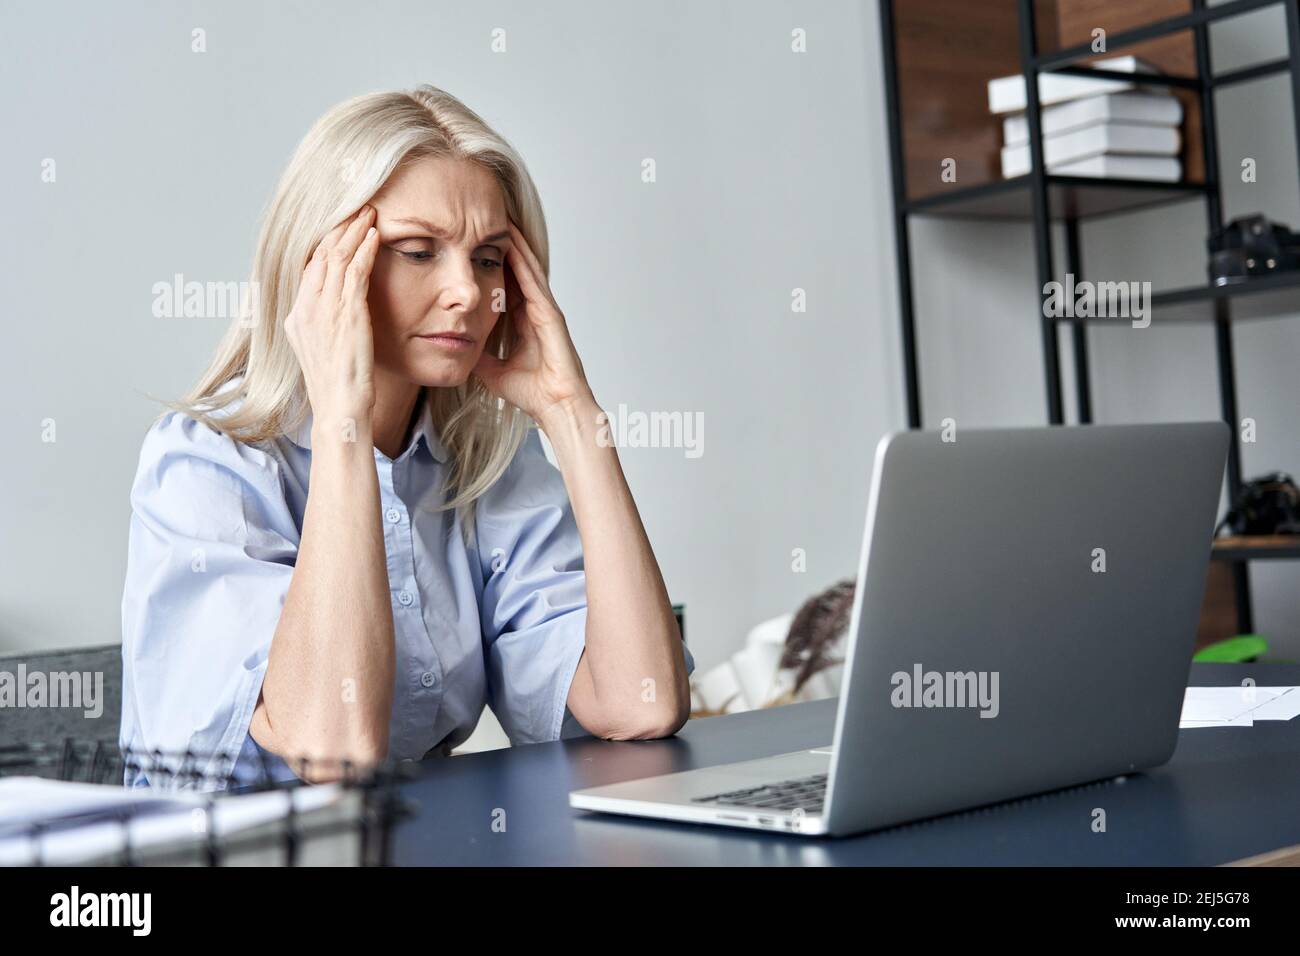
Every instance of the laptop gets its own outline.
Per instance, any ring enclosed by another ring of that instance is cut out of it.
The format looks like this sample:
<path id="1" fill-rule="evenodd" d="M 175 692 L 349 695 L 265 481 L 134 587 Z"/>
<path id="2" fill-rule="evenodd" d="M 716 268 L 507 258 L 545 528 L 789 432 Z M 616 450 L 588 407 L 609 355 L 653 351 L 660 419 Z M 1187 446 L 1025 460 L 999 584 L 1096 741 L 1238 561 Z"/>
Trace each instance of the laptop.
<path id="1" fill-rule="evenodd" d="M 569 804 L 580 810 L 812 835 L 849 835 L 1149 769 L 1168 761 L 1174 750 L 1198 621 L 1230 435 L 1225 423 L 898 432 L 877 445 L 833 737 L 823 747 L 572 791 Z"/>

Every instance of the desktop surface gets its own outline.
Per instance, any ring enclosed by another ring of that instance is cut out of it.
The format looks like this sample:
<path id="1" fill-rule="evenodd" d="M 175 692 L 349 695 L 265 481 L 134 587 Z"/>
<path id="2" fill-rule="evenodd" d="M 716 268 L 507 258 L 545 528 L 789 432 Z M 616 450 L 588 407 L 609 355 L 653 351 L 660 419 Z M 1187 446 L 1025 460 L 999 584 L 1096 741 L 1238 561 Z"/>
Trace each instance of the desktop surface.
<path id="1" fill-rule="evenodd" d="M 401 793 L 418 808 L 393 834 L 393 862 L 398 865 L 470 866 L 667 865 L 1006 865 L 1133 866 L 1218 865 L 1300 842 L 1300 720 L 1258 722 L 1253 727 L 1182 730 L 1171 762 L 1151 771 L 846 838 L 816 838 L 588 813 L 568 807 L 569 790 L 782 753 L 831 742 L 835 699 L 690 721 L 674 739 L 616 742 L 587 737 L 422 762 Z M 1193 664 L 1189 683 L 1194 686 L 1238 685 L 1249 677 L 1259 686 L 1300 685 L 1300 664 Z M 1096 808 L 1105 810 L 1106 832 L 1093 832 Z"/>

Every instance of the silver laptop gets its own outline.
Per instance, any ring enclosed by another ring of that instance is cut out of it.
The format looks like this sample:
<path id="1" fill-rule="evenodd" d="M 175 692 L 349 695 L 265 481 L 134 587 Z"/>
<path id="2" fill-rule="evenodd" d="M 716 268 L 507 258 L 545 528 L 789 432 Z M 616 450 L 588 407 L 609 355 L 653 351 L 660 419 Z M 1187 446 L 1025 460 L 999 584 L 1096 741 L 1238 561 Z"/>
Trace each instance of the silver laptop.
<path id="1" fill-rule="evenodd" d="M 1172 757 L 1198 621 L 1229 438 L 1228 425 L 1217 423 L 895 433 L 877 447 L 833 739 L 825 747 L 573 791 L 570 805 L 583 810 L 815 835 L 846 835 L 1155 767 Z"/>

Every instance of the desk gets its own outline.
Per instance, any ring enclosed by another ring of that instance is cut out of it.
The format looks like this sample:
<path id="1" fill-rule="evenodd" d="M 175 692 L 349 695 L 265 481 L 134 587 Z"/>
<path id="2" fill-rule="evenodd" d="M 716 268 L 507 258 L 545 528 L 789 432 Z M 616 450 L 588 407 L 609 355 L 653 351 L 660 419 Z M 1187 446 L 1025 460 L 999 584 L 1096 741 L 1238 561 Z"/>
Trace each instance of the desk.
<path id="1" fill-rule="evenodd" d="M 1152 772 L 1093 784 L 844 839 L 816 838 L 599 815 L 571 810 L 566 797 L 571 789 L 781 753 L 831 742 L 836 701 L 827 700 L 690 722 L 675 739 L 613 743 L 588 737 L 421 762 L 414 779 L 403 785 L 403 795 L 419 805 L 418 814 L 399 826 L 394 835 L 394 863 L 413 865 L 1216 865 L 1300 842 L 1300 721 L 1262 722 L 1252 727 L 1182 730 L 1173 760 Z M 1259 685 L 1300 685 L 1300 665 L 1194 664 L 1190 683 L 1195 686 L 1233 685 L 1250 676 Z M 1091 809 L 1100 806 L 1107 811 L 1107 833 L 1091 832 Z M 494 832 L 493 820 L 504 820 L 505 832 Z"/>

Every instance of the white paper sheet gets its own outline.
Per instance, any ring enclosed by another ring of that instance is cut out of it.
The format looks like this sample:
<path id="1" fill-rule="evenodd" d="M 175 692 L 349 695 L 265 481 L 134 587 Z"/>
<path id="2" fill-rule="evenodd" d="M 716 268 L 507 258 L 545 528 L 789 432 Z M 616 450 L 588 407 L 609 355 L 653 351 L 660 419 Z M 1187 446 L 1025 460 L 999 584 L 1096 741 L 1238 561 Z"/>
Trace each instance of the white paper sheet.
<path id="1" fill-rule="evenodd" d="M 209 828 L 219 837 L 284 818 L 292 800 L 296 813 L 309 813 L 339 800 L 343 790 L 337 783 L 239 795 L 215 796 L 210 817 L 206 810 L 207 795 L 190 791 L 177 792 L 58 781 L 32 777 L 0 778 L 0 865 L 27 865 L 39 860 L 46 865 L 73 865 L 122 851 L 128 831 L 130 846 L 137 850 L 174 843 L 179 845 L 206 841 Z M 37 820 L 47 827 L 37 842 L 24 830 Z M 116 816 L 128 810 L 133 814 L 125 828 Z"/>
<path id="2" fill-rule="evenodd" d="M 1300 688 L 1283 686 L 1267 687 L 1249 685 L 1222 687 L 1190 687 L 1186 689 L 1180 724 L 1180 728 L 1187 729 L 1228 726 L 1249 727 L 1257 720 L 1289 720 L 1300 714 Z"/>

